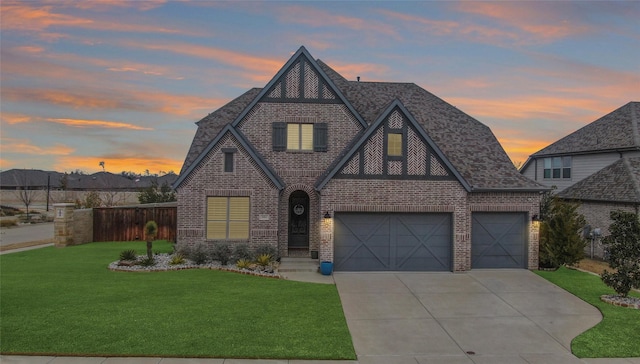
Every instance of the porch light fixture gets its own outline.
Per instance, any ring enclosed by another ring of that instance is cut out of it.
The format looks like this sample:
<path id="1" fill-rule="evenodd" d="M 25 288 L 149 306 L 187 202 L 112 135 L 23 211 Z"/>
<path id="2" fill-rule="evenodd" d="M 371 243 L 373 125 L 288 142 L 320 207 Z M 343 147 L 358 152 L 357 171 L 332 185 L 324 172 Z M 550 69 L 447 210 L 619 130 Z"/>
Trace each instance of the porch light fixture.
<path id="1" fill-rule="evenodd" d="M 324 215 L 324 219 L 331 219 L 331 215 L 327 210 Z"/>
<path id="2" fill-rule="evenodd" d="M 535 215 L 532 215 L 531 221 L 534 222 L 540 222 L 539 215 L 537 214 L 533 214 Z"/>

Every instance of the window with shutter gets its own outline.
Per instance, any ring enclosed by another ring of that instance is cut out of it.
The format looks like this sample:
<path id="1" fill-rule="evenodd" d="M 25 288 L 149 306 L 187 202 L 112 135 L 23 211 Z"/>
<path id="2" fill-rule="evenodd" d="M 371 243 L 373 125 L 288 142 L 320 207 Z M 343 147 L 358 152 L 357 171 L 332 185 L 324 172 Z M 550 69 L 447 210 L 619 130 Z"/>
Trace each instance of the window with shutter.
<path id="1" fill-rule="evenodd" d="M 288 123 L 286 131 L 287 145 L 286 150 L 298 150 L 309 151 L 313 150 L 313 142 L 314 128 L 313 124 L 306 124 Z"/>

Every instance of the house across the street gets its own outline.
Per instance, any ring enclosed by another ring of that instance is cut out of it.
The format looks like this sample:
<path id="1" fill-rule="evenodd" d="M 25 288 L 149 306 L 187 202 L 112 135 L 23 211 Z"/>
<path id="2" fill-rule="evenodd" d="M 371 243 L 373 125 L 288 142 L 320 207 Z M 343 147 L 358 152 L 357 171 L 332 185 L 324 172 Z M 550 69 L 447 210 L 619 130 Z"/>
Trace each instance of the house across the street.
<path id="1" fill-rule="evenodd" d="M 269 243 L 283 256 L 312 256 L 318 251 L 320 260 L 332 261 L 337 271 L 463 271 L 475 268 L 538 268 L 538 231 L 533 219 L 538 215 L 541 194 L 546 188 L 519 173 L 489 128 L 460 110 L 413 83 L 368 82 L 346 79 L 320 60 L 316 60 L 302 46 L 263 88 L 251 89 L 199 121 L 198 128 L 175 186 L 178 199 L 178 244 L 246 243 L 253 247 Z"/>

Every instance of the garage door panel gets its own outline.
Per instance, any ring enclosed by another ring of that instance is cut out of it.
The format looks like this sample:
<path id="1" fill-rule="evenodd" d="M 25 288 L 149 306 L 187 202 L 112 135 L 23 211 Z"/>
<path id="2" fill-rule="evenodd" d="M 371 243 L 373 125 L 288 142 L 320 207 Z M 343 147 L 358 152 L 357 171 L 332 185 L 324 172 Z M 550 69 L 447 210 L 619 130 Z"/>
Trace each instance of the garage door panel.
<path id="1" fill-rule="evenodd" d="M 369 270 L 442 271 L 451 270 L 451 214 L 349 213 L 335 213 L 335 270 L 348 270 L 365 271 Z"/>
<path id="2" fill-rule="evenodd" d="M 526 246 L 526 213 L 473 213 L 472 218 L 472 268 L 526 268 L 527 257 Z"/>

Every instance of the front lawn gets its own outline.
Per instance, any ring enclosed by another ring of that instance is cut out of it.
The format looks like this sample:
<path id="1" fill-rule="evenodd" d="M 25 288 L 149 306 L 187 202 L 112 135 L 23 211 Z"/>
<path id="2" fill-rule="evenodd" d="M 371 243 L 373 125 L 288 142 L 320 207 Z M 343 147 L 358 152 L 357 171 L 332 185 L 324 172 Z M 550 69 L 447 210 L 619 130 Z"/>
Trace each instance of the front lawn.
<path id="1" fill-rule="evenodd" d="M 602 312 L 603 319 L 599 324 L 575 338 L 572 343 L 572 353 L 581 358 L 640 357 L 639 335 L 640 331 L 640 310 L 615 306 L 601 301 L 599 296 L 607 294 L 616 294 L 613 290 L 602 283 L 600 277 L 587 273 L 562 267 L 554 272 L 538 271 L 537 274 L 596 307 Z M 635 291 L 629 295 L 640 296 Z"/>
<path id="2" fill-rule="evenodd" d="M 209 270 L 190 270 L 159 272 L 113 272 L 106 269 L 109 263 L 118 259 L 119 253 L 127 249 L 136 249 L 138 254 L 145 254 L 145 242 L 97 243 L 59 249 L 52 247 L 0 256 L 0 353 L 7 354 L 195 357 L 309 359 L 356 359 L 336 287 L 332 285 L 304 283 Z M 167 242 L 154 242 L 154 251 L 169 252 L 171 248 Z"/>

